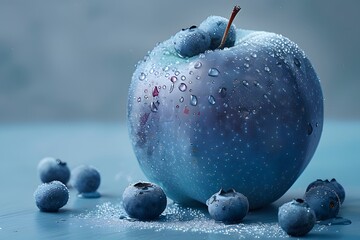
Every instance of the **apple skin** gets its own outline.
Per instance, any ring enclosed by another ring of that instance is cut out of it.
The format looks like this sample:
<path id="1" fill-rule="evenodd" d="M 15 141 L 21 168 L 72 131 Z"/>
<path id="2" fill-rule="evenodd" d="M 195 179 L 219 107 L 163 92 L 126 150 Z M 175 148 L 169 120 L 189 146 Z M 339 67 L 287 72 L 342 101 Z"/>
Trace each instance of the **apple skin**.
<path id="1" fill-rule="evenodd" d="M 288 39 L 275 33 L 250 31 L 237 29 L 237 42 L 233 47 L 206 52 L 190 58 L 183 58 L 175 52 L 171 38 L 157 45 L 137 66 L 132 78 L 129 92 L 127 117 L 130 137 L 138 161 L 145 175 L 152 181 L 160 185 L 171 199 L 181 204 L 190 205 L 198 202 L 205 203 L 210 196 L 221 189 L 234 189 L 248 197 L 250 209 L 259 208 L 271 203 L 281 197 L 293 184 L 309 163 L 319 143 L 323 124 L 323 98 L 320 82 L 309 60 L 298 46 Z"/>

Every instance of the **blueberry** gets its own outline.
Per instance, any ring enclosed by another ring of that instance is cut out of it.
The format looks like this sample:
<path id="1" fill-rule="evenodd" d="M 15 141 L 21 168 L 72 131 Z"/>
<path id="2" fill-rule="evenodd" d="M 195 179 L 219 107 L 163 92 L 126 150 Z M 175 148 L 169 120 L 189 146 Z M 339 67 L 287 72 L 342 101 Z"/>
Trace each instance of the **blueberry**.
<path id="1" fill-rule="evenodd" d="M 34 193 L 34 196 L 37 207 L 42 211 L 47 212 L 56 212 L 68 202 L 69 196 L 69 192 L 67 188 L 62 182 L 58 181 L 53 181 L 48 183 L 44 183 L 40 184 Z"/>
<path id="2" fill-rule="evenodd" d="M 308 192 L 311 188 L 319 186 L 322 186 L 326 184 L 326 182 L 330 182 L 327 180 L 318 179 L 310 183 L 306 189 L 306 192 Z"/>
<path id="3" fill-rule="evenodd" d="M 135 218 L 141 220 L 152 220 L 157 218 L 165 210 L 167 203 L 167 199 L 165 194 L 162 188 L 152 183 L 144 182 L 139 182 L 129 186 L 124 190 L 123 195 L 123 206 L 125 210 L 130 217 Z"/>
<path id="4" fill-rule="evenodd" d="M 334 178 L 330 180 L 330 182 L 329 186 L 333 186 L 333 189 L 337 194 L 340 199 L 341 204 L 343 204 L 343 203 L 345 199 L 345 191 L 342 185 L 341 184 L 337 182 L 335 178 Z"/>
<path id="5" fill-rule="evenodd" d="M 100 184 L 101 178 L 100 179 L 100 174 L 94 167 L 86 165 L 82 165 L 73 169 L 71 173 L 71 183 L 74 188 L 76 188 L 79 193 L 95 193 L 98 188 Z"/>
<path id="6" fill-rule="evenodd" d="M 288 234 L 292 236 L 303 236 L 307 234 L 315 225 L 316 217 L 315 213 L 303 199 L 297 199 L 290 202 L 284 204 L 279 208 L 278 215 L 278 221 L 281 228 Z"/>
<path id="7" fill-rule="evenodd" d="M 66 163 L 58 159 L 51 157 L 46 157 L 39 162 L 38 166 L 38 170 L 40 177 L 40 178 L 43 183 L 47 183 L 56 180 L 61 182 L 65 184 L 69 181 L 70 177 L 70 171 Z"/>
<path id="8" fill-rule="evenodd" d="M 305 200 L 314 211 L 316 215 L 317 220 L 325 220 L 327 219 L 336 217 L 339 211 L 340 205 L 340 200 L 338 196 L 335 191 L 327 186 L 323 185 L 325 186 L 317 186 L 310 189 L 310 190 L 306 192 L 304 198 Z"/>
<path id="9" fill-rule="evenodd" d="M 330 180 L 330 181 L 326 179 L 326 180 L 317 179 L 317 180 L 309 184 L 306 190 L 306 192 L 310 190 L 312 188 L 318 186 L 325 186 L 330 188 L 336 192 L 340 200 L 341 204 L 344 202 L 345 198 L 345 191 L 343 187 L 340 183 L 337 182 L 335 178 L 334 178 Z"/>
<path id="10" fill-rule="evenodd" d="M 210 45 L 210 39 L 209 34 L 200 29 L 195 26 L 190 27 L 179 32 L 175 35 L 173 40 L 174 46 L 175 49 L 178 54 L 184 57 L 191 57 L 199 54 L 204 52 L 209 49 Z"/>
<path id="11" fill-rule="evenodd" d="M 219 47 L 222 39 L 229 20 L 223 17 L 217 16 L 210 16 L 202 22 L 199 26 L 199 30 L 200 29 L 208 33 L 210 37 L 211 41 L 210 45 L 210 49 L 213 50 Z M 224 47 L 230 47 L 234 46 L 236 39 L 236 28 L 234 24 L 232 24 L 229 31 Z"/>
<path id="12" fill-rule="evenodd" d="M 227 223 L 236 223 L 241 221 L 245 217 L 249 210 L 249 203 L 247 198 L 242 194 L 237 192 L 233 189 L 226 191 L 222 189 L 210 197 L 206 202 L 210 216 L 216 221 L 219 221 Z"/>

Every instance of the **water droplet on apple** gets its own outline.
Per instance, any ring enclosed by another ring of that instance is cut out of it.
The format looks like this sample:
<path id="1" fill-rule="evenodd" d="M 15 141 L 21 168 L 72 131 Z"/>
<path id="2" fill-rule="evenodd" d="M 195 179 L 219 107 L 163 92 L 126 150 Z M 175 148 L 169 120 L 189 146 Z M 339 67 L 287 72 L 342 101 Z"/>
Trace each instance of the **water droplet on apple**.
<path id="1" fill-rule="evenodd" d="M 251 66 L 247 63 L 244 63 L 244 65 L 247 69 L 248 68 Z"/>
<path id="2" fill-rule="evenodd" d="M 139 77 L 139 80 L 143 81 L 144 79 L 145 81 L 146 75 L 146 74 L 142 72 Z"/>
<path id="3" fill-rule="evenodd" d="M 198 100 L 196 96 L 195 95 L 191 95 L 190 98 L 190 104 L 194 106 L 196 106 L 198 102 Z"/>
<path id="4" fill-rule="evenodd" d="M 158 110 L 158 108 L 159 102 L 154 103 L 156 102 L 152 102 L 150 106 L 152 112 L 157 112 Z"/>
<path id="5" fill-rule="evenodd" d="M 209 95 L 208 100 L 211 105 L 214 105 L 216 103 L 215 98 L 211 95 Z"/>
<path id="6" fill-rule="evenodd" d="M 165 77 L 169 77 L 170 75 L 171 74 L 167 73 L 166 72 Z"/>
<path id="7" fill-rule="evenodd" d="M 250 61 L 250 58 L 246 56 L 245 59 L 246 61 Z"/>
<path id="8" fill-rule="evenodd" d="M 163 68 L 163 71 L 167 72 L 167 70 L 168 72 L 170 68 L 167 66 Z"/>
<path id="9" fill-rule="evenodd" d="M 313 130 L 312 124 L 310 123 L 308 123 L 307 130 L 307 134 L 310 135 L 312 134 Z"/>
<path id="10" fill-rule="evenodd" d="M 200 61 L 198 61 L 194 64 L 194 68 L 197 69 L 201 68 L 202 64 Z"/>
<path id="11" fill-rule="evenodd" d="M 137 100 L 137 102 L 141 102 L 141 97 L 138 97 Z"/>
<path id="12" fill-rule="evenodd" d="M 254 59 L 255 57 L 256 59 L 257 55 L 256 53 L 252 53 L 251 55 Z"/>
<path id="13" fill-rule="evenodd" d="M 183 74 L 181 77 L 182 82 L 183 81 L 187 80 L 186 79 L 186 78 Z"/>
<path id="14" fill-rule="evenodd" d="M 242 81 L 243 85 L 247 87 L 249 84 L 247 80 L 244 80 Z"/>
<path id="15" fill-rule="evenodd" d="M 240 107 L 238 111 L 238 112 L 240 116 L 241 117 L 247 119 L 249 118 L 250 112 L 246 107 Z"/>
<path id="16" fill-rule="evenodd" d="M 301 65 L 301 63 L 298 58 L 294 57 L 294 64 L 298 67 L 302 66 Z"/>
<path id="17" fill-rule="evenodd" d="M 219 74 L 220 73 L 218 69 L 214 68 L 210 68 L 208 72 L 208 75 L 212 77 L 217 77 Z"/>
<path id="18" fill-rule="evenodd" d="M 270 72 L 270 68 L 266 66 L 265 66 L 264 70 L 267 72 Z"/>
<path id="19" fill-rule="evenodd" d="M 184 98 L 182 96 L 179 100 L 180 103 L 181 101 L 181 104 L 184 100 Z"/>
<path id="20" fill-rule="evenodd" d="M 177 76 L 181 73 L 179 71 L 175 71 L 174 75 L 175 74 Z"/>
<path id="21" fill-rule="evenodd" d="M 172 76 L 170 79 L 171 82 L 174 83 L 177 81 L 177 77 L 176 76 Z"/>
<path id="22" fill-rule="evenodd" d="M 154 69 L 152 69 L 154 68 L 150 69 L 149 73 L 151 74 L 154 73 Z"/>
<path id="23" fill-rule="evenodd" d="M 256 80 L 252 83 L 254 83 L 254 86 L 259 87 L 260 85 Z"/>
<path id="24" fill-rule="evenodd" d="M 226 98 L 227 91 L 228 90 L 224 87 L 219 88 L 219 92 L 218 90 L 220 97 L 224 98 L 225 96 Z"/>
<path id="25" fill-rule="evenodd" d="M 152 96 L 155 97 L 159 95 L 159 91 L 157 87 L 155 86 L 152 93 Z"/>
<path id="26" fill-rule="evenodd" d="M 169 93 L 171 93 L 174 89 L 174 83 L 172 83 L 170 87 Z"/>
<path id="27" fill-rule="evenodd" d="M 189 71 L 189 75 L 193 75 L 195 73 L 193 71 Z"/>
<path id="28" fill-rule="evenodd" d="M 197 75 L 196 80 L 200 80 L 201 78 L 202 77 L 198 76 Z"/>
<path id="29" fill-rule="evenodd" d="M 184 83 L 181 83 L 179 86 L 179 90 L 183 92 L 186 91 L 187 87 L 188 86 Z"/>

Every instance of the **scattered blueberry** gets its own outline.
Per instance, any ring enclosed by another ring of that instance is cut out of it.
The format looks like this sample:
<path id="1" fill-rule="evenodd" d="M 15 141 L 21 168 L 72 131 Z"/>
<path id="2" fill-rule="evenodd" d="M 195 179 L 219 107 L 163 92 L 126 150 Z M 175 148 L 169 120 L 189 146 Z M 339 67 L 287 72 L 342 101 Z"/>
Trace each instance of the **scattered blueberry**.
<path id="1" fill-rule="evenodd" d="M 47 212 L 56 212 L 68 202 L 69 196 L 69 192 L 67 188 L 62 182 L 58 181 L 53 181 L 49 183 L 44 183 L 38 186 L 38 187 L 34 193 L 34 196 L 37 207 L 42 211 Z"/>
<path id="2" fill-rule="evenodd" d="M 345 199 L 345 191 L 343 187 L 340 183 L 337 182 L 335 178 L 334 178 L 330 180 L 330 186 L 333 186 L 333 189 L 337 194 L 340 199 L 341 204 L 343 204 L 343 203 Z"/>
<path id="3" fill-rule="evenodd" d="M 318 186 L 325 186 L 330 188 L 336 192 L 340 200 L 341 204 L 344 202 L 345 198 L 345 191 L 343 187 L 340 183 L 337 182 L 335 178 L 334 178 L 330 180 L 330 181 L 326 179 L 326 180 L 317 179 L 317 180 L 309 184 L 306 190 L 306 192 L 310 190 L 312 188 Z"/>
<path id="4" fill-rule="evenodd" d="M 179 32 L 175 35 L 173 40 L 175 49 L 181 56 L 186 57 L 191 57 L 199 54 L 204 52 L 209 49 L 210 45 L 210 39 L 209 34 L 200 29 L 195 26 L 190 27 Z"/>
<path id="5" fill-rule="evenodd" d="M 325 220 L 327 219 L 336 217 L 339 211 L 340 205 L 340 200 L 338 196 L 335 191 L 327 186 L 323 185 L 325 186 L 317 186 L 310 189 L 310 190 L 306 192 L 304 198 L 305 200 L 314 211 L 316 215 L 317 220 Z"/>
<path id="6" fill-rule="evenodd" d="M 229 20 L 223 17 L 217 16 L 210 16 L 202 22 L 199 26 L 199 29 L 201 29 L 209 34 L 211 41 L 210 45 L 210 49 L 213 50 L 219 47 L 222 39 Z M 229 31 L 224 47 L 230 47 L 234 46 L 236 39 L 236 28 L 234 24 L 232 24 Z"/>
<path id="7" fill-rule="evenodd" d="M 39 162 L 38 166 L 38 170 L 40 177 L 40 178 L 43 183 L 47 183 L 56 180 L 61 182 L 65 184 L 69 181 L 70 177 L 70 171 L 66 163 L 58 159 L 51 157 L 46 157 Z"/>
<path id="8" fill-rule="evenodd" d="M 167 203 L 167 199 L 165 194 L 162 188 L 152 183 L 144 182 L 139 182 L 129 186 L 124 190 L 123 195 L 123 205 L 125 210 L 130 217 L 135 218 L 141 220 L 152 220 L 157 218 L 165 210 Z"/>
<path id="9" fill-rule="evenodd" d="M 327 180 L 318 179 L 310 183 L 306 189 L 306 192 L 308 192 L 311 188 L 319 186 L 321 186 L 325 185 L 326 182 L 330 182 Z"/>
<path id="10" fill-rule="evenodd" d="M 279 208 L 278 215 L 278 221 L 281 228 L 288 234 L 292 236 L 303 236 L 307 234 L 314 226 L 316 221 L 316 217 L 315 213 L 303 199 L 297 199 L 290 202 L 284 204 Z"/>
<path id="11" fill-rule="evenodd" d="M 86 165 L 82 165 L 73 169 L 71 173 L 71 185 L 80 193 L 82 197 L 99 197 L 100 195 L 96 193 L 101 181 L 100 174 L 94 167 Z"/>
<path id="12" fill-rule="evenodd" d="M 233 189 L 226 191 L 222 189 L 210 197 L 206 202 L 210 216 L 216 221 L 219 221 L 227 223 L 236 223 L 241 221 L 245 217 L 249 210 L 249 203 L 247 198 L 242 194 L 237 192 Z"/>

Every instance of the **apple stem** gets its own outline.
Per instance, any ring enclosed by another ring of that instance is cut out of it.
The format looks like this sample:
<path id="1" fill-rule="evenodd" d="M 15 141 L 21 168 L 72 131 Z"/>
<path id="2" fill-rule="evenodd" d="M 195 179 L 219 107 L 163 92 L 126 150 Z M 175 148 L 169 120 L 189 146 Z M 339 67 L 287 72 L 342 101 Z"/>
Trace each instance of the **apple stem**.
<path id="1" fill-rule="evenodd" d="M 241 9 L 240 6 L 236 5 L 237 6 L 234 6 L 232 13 L 229 20 L 223 36 L 220 44 L 218 48 L 220 49 L 224 48 L 225 43 L 230 29 L 231 25 L 237 14 Z"/>

